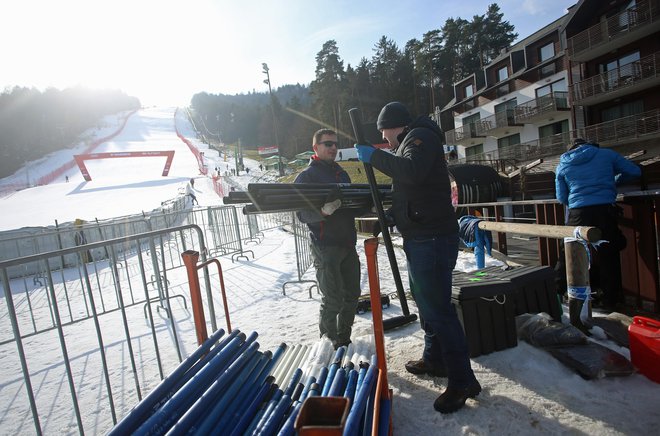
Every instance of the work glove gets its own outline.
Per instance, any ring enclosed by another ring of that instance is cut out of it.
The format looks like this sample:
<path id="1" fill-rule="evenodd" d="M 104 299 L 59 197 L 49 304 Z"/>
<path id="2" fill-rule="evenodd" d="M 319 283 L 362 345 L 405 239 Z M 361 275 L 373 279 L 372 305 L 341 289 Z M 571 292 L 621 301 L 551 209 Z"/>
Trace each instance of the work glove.
<path id="1" fill-rule="evenodd" d="M 337 187 L 328 194 L 323 205 L 321 209 L 321 214 L 324 216 L 328 216 L 332 215 L 335 211 L 341 207 L 341 193 Z"/>
<path id="2" fill-rule="evenodd" d="M 371 159 L 373 152 L 377 149 L 371 145 L 359 144 L 355 144 L 354 147 L 357 150 L 358 158 L 361 162 L 367 163 L 371 163 Z"/>
<path id="3" fill-rule="evenodd" d="M 328 216 L 333 214 L 341 205 L 341 201 L 340 199 L 336 199 L 336 200 L 329 202 L 325 203 L 321 208 L 321 212 L 323 216 Z"/>

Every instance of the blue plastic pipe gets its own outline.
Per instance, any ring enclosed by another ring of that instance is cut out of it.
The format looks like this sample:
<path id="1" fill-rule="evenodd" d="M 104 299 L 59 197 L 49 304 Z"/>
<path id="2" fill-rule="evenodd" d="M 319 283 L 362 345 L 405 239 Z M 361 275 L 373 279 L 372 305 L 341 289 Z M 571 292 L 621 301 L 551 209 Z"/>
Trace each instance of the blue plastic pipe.
<path id="1" fill-rule="evenodd" d="M 274 391 L 272 396 L 269 401 L 265 402 L 263 406 L 255 415 L 250 425 L 246 431 L 246 434 L 252 434 L 260 424 L 262 419 L 265 419 L 271 412 L 279 401 L 283 395 L 283 391 L 279 388 Z"/>
<path id="2" fill-rule="evenodd" d="M 392 403 L 391 399 L 381 398 L 379 419 L 378 436 L 389 436 L 389 431 L 390 419 L 392 408 Z"/>
<path id="3" fill-rule="evenodd" d="M 371 365 L 368 370 L 360 389 L 356 394 L 355 401 L 349 412 L 344 429 L 344 435 L 357 435 L 360 429 L 360 423 L 365 413 L 367 402 L 376 384 L 377 374 L 377 366 Z"/>
<path id="4" fill-rule="evenodd" d="M 315 377 L 310 375 L 307 379 L 302 392 L 298 400 L 299 402 L 303 402 L 307 396 L 307 395 L 312 383 L 316 383 L 316 379 Z"/>
<path id="5" fill-rule="evenodd" d="M 167 400 L 173 395 L 175 388 L 179 381 L 211 348 L 225 333 L 224 329 L 219 329 L 214 333 L 176 368 L 151 392 L 136 405 L 134 409 L 119 422 L 108 434 L 114 436 L 129 434 L 137 428 Z M 235 337 L 238 332 L 231 334 L 231 338 Z M 215 347 L 221 349 L 222 345 Z"/>
<path id="6" fill-rule="evenodd" d="M 291 397 L 297 385 L 302 377 L 303 371 L 299 368 L 297 368 L 292 375 L 289 384 L 285 390 L 284 391 L 284 395 L 289 395 L 287 396 Z"/>
<path id="7" fill-rule="evenodd" d="M 358 371 L 354 369 L 351 369 L 348 375 L 348 379 L 346 384 L 346 388 L 343 394 L 343 396 L 348 398 L 352 406 L 356 390 L 358 375 L 359 375 Z"/>
<path id="8" fill-rule="evenodd" d="M 276 432 L 280 428 L 282 423 L 283 423 L 285 414 L 289 409 L 291 407 L 292 401 L 290 396 L 285 394 L 279 401 L 271 413 L 267 415 L 265 422 L 257 428 L 258 435 L 266 436 L 270 436 Z"/>
<path id="9" fill-rule="evenodd" d="M 253 397 L 261 386 L 257 386 L 257 379 L 261 372 L 272 356 L 270 351 L 267 351 L 261 355 L 257 364 L 243 383 L 240 383 L 240 389 L 232 399 L 230 395 L 225 395 L 222 402 L 218 403 L 209 414 L 206 415 L 202 424 L 200 423 L 199 432 L 203 434 L 205 432 L 209 433 L 214 426 L 221 426 L 228 429 L 230 422 L 238 419 L 239 415 L 237 411 L 243 400 L 254 398 Z M 248 397 L 251 392 L 253 393 Z"/>
<path id="10" fill-rule="evenodd" d="M 327 379 L 327 378 L 329 371 L 328 367 L 322 367 L 320 371 L 319 372 L 319 376 L 316 382 L 319 388 L 319 395 L 323 388 Z"/>
<path id="11" fill-rule="evenodd" d="M 344 368 L 339 368 L 336 372 L 333 382 L 328 392 L 327 396 L 342 396 L 345 389 L 346 381 L 346 372 Z"/>
<path id="12" fill-rule="evenodd" d="M 231 432 L 231 436 L 236 436 L 243 435 L 245 429 L 249 426 L 255 415 L 255 414 L 264 401 L 278 388 L 273 382 L 275 377 L 270 376 L 266 381 L 247 408 L 245 408 L 242 416 L 237 424 Z M 227 434 L 228 430 L 218 426 L 214 430 L 212 434 L 218 436 Z"/>
<path id="13" fill-rule="evenodd" d="M 193 430 L 200 425 L 205 415 L 213 414 L 213 410 L 215 410 L 218 415 L 222 409 L 215 409 L 220 405 L 225 404 L 223 400 L 229 398 L 233 399 L 236 392 L 247 377 L 252 369 L 257 365 L 260 356 L 256 354 L 260 343 L 253 342 L 230 366 L 202 395 L 188 410 L 170 430 L 168 434 L 171 436 L 178 436 L 183 434 L 189 430 Z"/>
<path id="14" fill-rule="evenodd" d="M 299 413 L 303 403 L 296 403 L 294 407 L 281 428 L 277 434 L 277 436 L 290 436 L 294 435 L 295 431 L 294 427 L 295 421 Z"/>
<path id="15" fill-rule="evenodd" d="M 218 374 L 235 359 L 237 350 L 245 339 L 245 335 L 241 333 L 227 344 L 227 346 L 202 368 L 183 386 L 160 408 L 143 423 L 133 434 L 142 435 L 161 434 L 166 432 L 185 412 L 188 408 L 210 384 L 216 379 Z"/>

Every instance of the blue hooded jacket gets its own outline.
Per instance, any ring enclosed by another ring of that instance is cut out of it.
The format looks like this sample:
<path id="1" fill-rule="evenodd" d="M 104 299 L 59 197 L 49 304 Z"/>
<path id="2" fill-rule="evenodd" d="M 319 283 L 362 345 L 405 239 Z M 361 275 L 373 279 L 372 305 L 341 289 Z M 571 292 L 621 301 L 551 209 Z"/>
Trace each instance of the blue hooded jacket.
<path id="1" fill-rule="evenodd" d="M 556 198 L 563 204 L 571 208 L 577 208 L 596 205 L 611 204 L 615 203 L 617 193 L 616 184 L 638 178 L 641 174 L 640 168 L 616 152 L 606 148 L 602 149 L 592 144 L 586 143 L 563 154 L 557 167 L 555 180 L 556 190 Z"/>

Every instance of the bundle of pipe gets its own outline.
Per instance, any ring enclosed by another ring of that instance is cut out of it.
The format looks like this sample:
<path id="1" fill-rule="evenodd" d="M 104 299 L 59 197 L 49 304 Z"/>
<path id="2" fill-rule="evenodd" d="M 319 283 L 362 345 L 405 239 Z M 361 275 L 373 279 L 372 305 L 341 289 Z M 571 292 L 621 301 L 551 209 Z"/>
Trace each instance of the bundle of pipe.
<path id="1" fill-rule="evenodd" d="M 334 352 L 326 350 L 330 341 L 326 339 L 313 347 L 297 345 L 287 350 L 286 344 L 281 344 L 274 353 L 258 351 L 257 332 L 252 332 L 248 337 L 235 328 L 227 337 L 221 328 L 187 358 L 123 419 L 111 430 L 110 435 L 130 434 L 217 434 L 290 435 L 294 433 L 294 424 L 304 399 L 310 396 L 344 396 L 352 400 L 347 425 L 351 423 L 352 432 L 347 434 L 357 434 L 360 424 L 370 425 L 374 415 L 373 400 L 376 385 L 377 369 L 373 354 L 366 363 L 371 345 L 355 344 L 353 353 L 361 361 L 356 365 L 346 357 L 352 351 L 343 346 Z M 318 370 L 318 375 L 309 375 L 305 384 L 301 382 L 304 371 L 310 374 L 309 362 L 320 360 L 319 354 L 330 358 Z M 280 390 L 279 385 L 287 387 Z"/>
<path id="2" fill-rule="evenodd" d="M 294 184 L 272 183 L 253 183 L 248 185 L 248 191 L 232 191 L 224 200 L 224 204 L 241 204 L 248 203 L 242 210 L 246 214 L 293 211 L 305 209 L 320 209 L 329 198 L 341 198 L 341 208 L 370 208 L 372 204 L 372 197 L 369 185 L 365 184 L 348 184 L 316 183 Z M 384 203 L 391 203 L 391 185 L 378 185 L 380 197 Z"/>

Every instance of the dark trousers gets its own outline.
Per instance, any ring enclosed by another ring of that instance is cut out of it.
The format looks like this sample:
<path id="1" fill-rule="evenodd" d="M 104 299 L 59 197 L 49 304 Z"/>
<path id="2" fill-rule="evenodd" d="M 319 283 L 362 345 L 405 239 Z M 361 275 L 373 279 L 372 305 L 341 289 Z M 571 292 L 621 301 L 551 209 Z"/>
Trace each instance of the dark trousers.
<path id="1" fill-rule="evenodd" d="M 469 386 L 475 379 L 471 366 L 467 344 L 464 332 L 451 299 L 452 271 L 455 267 L 458 254 L 458 234 L 421 237 L 404 238 L 404 250 L 406 254 L 411 291 L 422 319 L 425 333 L 424 360 L 437 367 L 446 367 L 448 375 L 448 386 L 460 389 Z"/>
<path id="2" fill-rule="evenodd" d="M 590 286 L 592 290 L 601 289 L 603 293 L 603 303 L 612 306 L 623 301 L 623 297 L 621 277 L 620 251 L 626 247 L 626 240 L 618 226 L 619 207 L 613 205 L 596 205 L 579 208 L 570 208 L 566 225 L 571 226 L 593 226 L 599 228 L 602 233 L 601 239 L 606 241 L 595 248 L 591 248 Z M 565 258 L 562 252 L 557 269 L 559 275 L 560 291 L 566 291 L 566 285 Z"/>
<path id="3" fill-rule="evenodd" d="M 360 282 L 360 264 L 358 255 L 354 246 L 347 247 L 343 246 L 322 246 L 312 243 L 311 247 L 318 284 L 322 296 L 319 317 L 319 327 L 321 336 L 325 335 L 336 344 L 342 345 L 349 343 L 353 324 L 357 310 L 358 300 L 361 293 Z"/>

